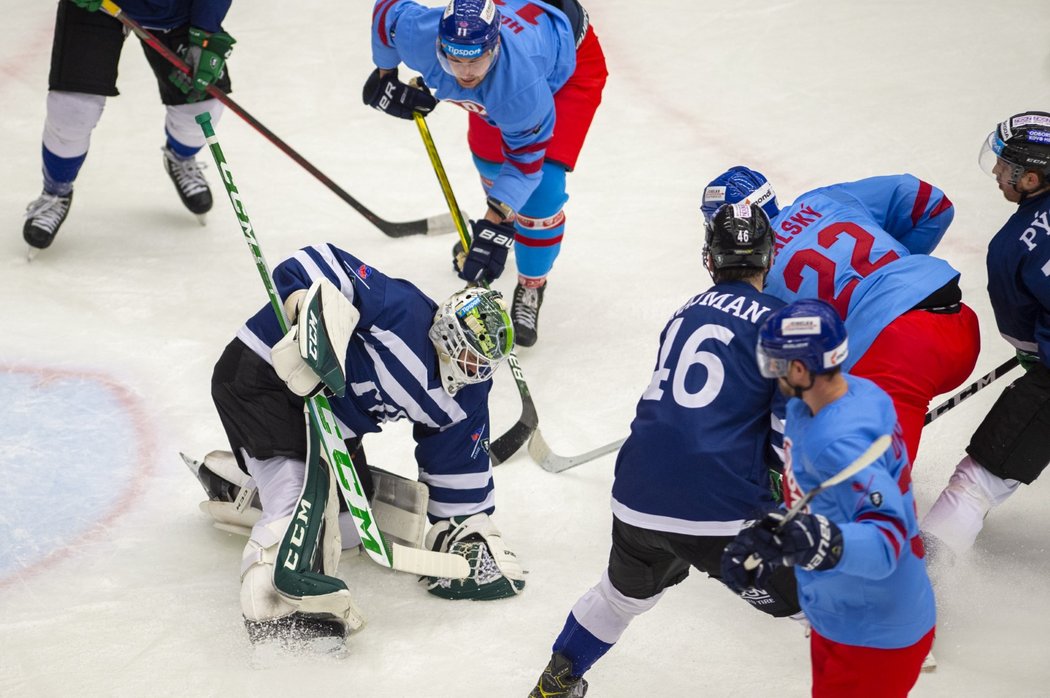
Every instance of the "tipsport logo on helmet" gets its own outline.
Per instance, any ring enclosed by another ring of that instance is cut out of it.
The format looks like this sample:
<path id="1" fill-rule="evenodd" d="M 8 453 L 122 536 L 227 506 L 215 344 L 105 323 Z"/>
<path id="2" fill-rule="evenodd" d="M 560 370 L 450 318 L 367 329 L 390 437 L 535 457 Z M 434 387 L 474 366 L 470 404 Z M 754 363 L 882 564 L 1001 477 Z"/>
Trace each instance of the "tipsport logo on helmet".
<path id="1" fill-rule="evenodd" d="M 441 20 L 442 29 L 440 39 L 441 49 L 449 56 L 468 59 L 482 56 L 486 51 L 491 49 L 488 40 L 475 43 L 480 28 L 487 36 L 492 30 L 492 26 L 497 16 L 497 11 L 493 0 L 484 0 L 484 5 L 477 14 L 477 21 L 469 21 L 465 19 L 453 19 L 453 36 L 447 36 L 449 32 L 445 22 L 456 13 L 456 0 L 452 0 L 446 7 Z M 474 8 L 468 7 L 466 11 L 468 16 L 473 13 Z M 458 43 L 455 39 L 462 39 L 470 43 Z"/>

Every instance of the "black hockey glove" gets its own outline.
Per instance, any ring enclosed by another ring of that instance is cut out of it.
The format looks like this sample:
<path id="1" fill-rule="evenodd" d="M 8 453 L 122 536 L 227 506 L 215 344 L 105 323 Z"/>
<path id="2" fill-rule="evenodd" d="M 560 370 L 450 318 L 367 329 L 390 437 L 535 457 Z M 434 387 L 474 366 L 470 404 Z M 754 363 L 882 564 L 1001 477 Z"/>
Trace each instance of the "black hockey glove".
<path id="1" fill-rule="evenodd" d="M 417 111 L 424 115 L 428 114 L 435 108 L 437 101 L 422 81 L 418 81 L 419 87 L 414 87 L 399 81 L 396 69 L 382 77 L 378 68 L 370 74 L 364 86 L 362 95 L 364 103 L 393 116 L 404 119 L 413 119 L 413 112 Z"/>
<path id="2" fill-rule="evenodd" d="M 773 555 L 767 559 L 763 554 L 775 551 L 774 534 L 772 528 L 761 526 L 759 521 L 750 521 L 724 549 L 721 560 L 722 582 L 738 594 L 752 588 L 762 588 L 765 581 L 777 565 Z M 759 560 L 759 564 L 751 569 L 745 563 L 754 554 Z"/>
<path id="3" fill-rule="evenodd" d="M 1040 360 L 1038 354 L 1018 349 L 1016 353 L 1019 363 L 1022 368 L 1026 372 L 1040 363 Z"/>
<path id="4" fill-rule="evenodd" d="M 460 278 L 470 283 L 493 282 L 502 274 L 509 251 L 514 241 L 515 231 L 512 225 L 493 223 L 485 219 L 472 222 L 473 240 L 462 269 L 459 273 Z"/>
<path id="5" fill-rule="evenodd" d="M 799 566 L 808 571 L 821 571 L 830 569 L 837 565 L 843 553 L 842 533 L 838 525 L 821 515 L 807 514 L 799 514 L 786 524 L 782 524 L 785 515 L 778 513 L 770 513 L 759 523 L 759 527 L 775 531 L 772 548 L 762 551 L 757 551 L 762 558 L 789 566 Z"/>

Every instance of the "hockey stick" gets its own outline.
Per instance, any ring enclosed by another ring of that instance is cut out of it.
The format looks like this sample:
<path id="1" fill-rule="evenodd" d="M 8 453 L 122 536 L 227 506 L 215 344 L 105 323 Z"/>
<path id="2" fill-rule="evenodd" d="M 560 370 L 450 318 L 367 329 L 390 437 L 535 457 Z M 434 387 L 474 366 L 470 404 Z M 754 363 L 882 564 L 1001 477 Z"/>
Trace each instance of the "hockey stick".
<path id="1" fill-rule="evenodd" d="M 452 554 L 412 548 L 385 540 L 376 522 L 326 396 L 320 393 L 306 401 L 310 427 L 323 448 L 327 462 L 340 486 L 343 497 L 356 525 L 364 549 L 372 560 L 383 566 L 416 574 L 436 577 L 465 578 L 470 575 L 470 566 L 465 558 Z M 252 225 L 246 213 L 240 196 L 210 121 L 210 114 L 206 112 L 195 118 L 204 133 L 246 241 L 254 258 L 282 332 L 288 332 L 288 323 L 281 300 L 274 285 L 270 270 L 264 258 Z M 302 500 L 296 511 L 302 511 Z"/>
<path id="2" fill-rule="evenodd" d="M 210 84 L 206 89 L 207 94 L 224 104 L 299 165 L 305 169 L 340 198 L 388 236 L 396 238 L 414 235 L 437 235 L 451 233 L 454 229 L 452 218 L 448 214 L 407 222 L 392 222 L 381 218 L 358 201 L 250 114 L 218 87 Z M 115 18 L 180 71 L 191 74 L 191 68 L 152 34 L 124 13 L 122 9 L 111 0 L 103 0 L 101 7 L 108 14 Z"/>
<path id="3" fill-rule="evenodd" d="M 537 429 L 529 440 L 528 451 L 533 460 L 549 472 L 558 473 L 615 452 L 622 446 L 627 438 L 622 438 L 582 454 L 574 456 L 562 456 L 553 452 L 542 435 L 541 431 Z"/>
<path id="4" fill-rule="evenodd" d="M 879 459 L 892 443 L 892 437 L 888 435 L 882 435 L 875 440 L 859 457 L 839 472 L 824 481 L 801 497 L 787 512 L 774 531 L 779 532 L 819 493 L 846 480 L 867 467 Z M 753 553 L 744 561 L 744 569 L 753 570 L 763 561 L 757 554 Z"/>
<path id="5" fill-rule="evenodd" d="M 1007 373 L 1019 365 L 1019 359 L 1015 355 L 989 373 L 971 384 L 928 412 L 925 417 L 924 426 L 930 423 L 946 412 L 954 408 L 962 402 Z"/>
<path id="6" fill-rule="evenodd" d="M 563 456 L 553 452 L 538 429 L 529 442 L 529 452 L 533 459 L 545 469 L 551 472 L 561 472 L 598 458 L 618 449 L 627 439 L 623 438 L 577 456 Z M 1016 355 L 925 414 L 924 426 L 930 423 L 1009 372 L 1019 364 Z"/>
<path id="7" fill-rule="evenodd" d="M 490 444 L 489 453 L 493 465 L 498 465 L 506 461 L 524 445 L 538 428 L 538 415 L 521 367 L 513 350 L 508 357 L 508 362 L 522 401 L 522 412 L 517 422 L 505 433 Z M 470 250 L 470 237 L 447 176 L 442 164 L 425 118 L 420 112 L 414 112 L 414 118 L 453 219 L 464 250 Z"/>

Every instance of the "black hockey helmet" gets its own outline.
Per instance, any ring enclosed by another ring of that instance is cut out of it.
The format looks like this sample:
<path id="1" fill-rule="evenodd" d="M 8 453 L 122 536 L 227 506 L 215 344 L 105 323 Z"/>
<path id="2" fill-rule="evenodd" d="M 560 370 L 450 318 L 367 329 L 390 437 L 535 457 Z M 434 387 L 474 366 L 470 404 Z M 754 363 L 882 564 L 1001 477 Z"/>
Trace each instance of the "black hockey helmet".
<path id="1" fill-rule="evenodd" d="M 764 271 L 769 265 L 773 251 L 773 233 L 768 217 L 759 205 L 739 203 L 721 205 L 705 226 L 705 243 L 703 255 L 706 264 L 713 270 L 733 268 L 751 268 Z"/>
<path id="2" fill-rule="evenodd" d="M 982 169 L 991 174 L 998 158 L 1015 167 L 1014 180 L 1026 171 L 1034 171 L 1040 174 L 1044 181 L 1050 176 L 1050 113 L 1037 111 L 1029 111 L 1012 116 L 999 124 L 989 135 L 982 147 L 979 159 Z"/>

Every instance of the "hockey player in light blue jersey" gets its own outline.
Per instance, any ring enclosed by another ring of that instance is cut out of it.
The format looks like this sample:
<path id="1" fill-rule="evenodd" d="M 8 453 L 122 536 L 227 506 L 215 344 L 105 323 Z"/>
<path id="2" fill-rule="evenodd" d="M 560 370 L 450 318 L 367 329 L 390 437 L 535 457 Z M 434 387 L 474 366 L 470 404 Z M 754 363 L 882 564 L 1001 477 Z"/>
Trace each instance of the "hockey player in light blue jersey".
<path id="1" fill-rule="evenodd" d="M 988 244 L 987 260 L 989 296 L 1000 333 L 1015 349 L 1026 373 L 1005 389 L 973 435 L 948 484 L 922 522 L 923 532 L 956 553 L 966 551 L 974 542 L 991 508 L 1002 503 L 1023 484 L 1031 484 L 1050 464 L 1050 268 L 1050 112 L 1031 111 L 1011 116 L 990 133 L 981 154 L 981 165 L 995 178 L 1005 198 L 1018 208 Z"/>
<path id="2" fill-rule="evenodd" d="M 127 33 L 121 22 L 100 10 L 101 0 L 62 0 L 58 1 L 42 148 L 43 192 L 28 206 L 22 234 L 32 253 L 51 245 L 70 210 L 75 180 L 86 159 L 93 130 L 100 119 L 107 99 L 117 96 L 117 68 Z M 212 205 L 212 195 L 195 156 L 205 143 L 203 134 L 193 117 L 208 111 L 217 123 L 224 106 L 204 92 L 211 84 L 229 92 L 231 83 L 225 66 L 236 40 L 221 28 L 232 0 L 120 0 L 125 15 L 154 32 L 159 43 L 181 56 L 193 69 L 191 77 L 175 69 L 156 51 L 142 43 L 142 48 L 156 77 L 161 100 L 165 106 L 163 163 L 184 206 L 202 220 Z"/>
<path id="3" fill-rule="evenodd" d="M 785 441 L 784 503 L 788 507 L 854 462 L 882 435 L 892 436 L 892 444 L 871 465 L 818 493 L 792 520 L 774 512 L 743 530 L 726 548 L 722 563 L 724 580 L 742 594 L 756 586 L 761 588 L 767 576 L 784 567 L 796 570 L 801 606 L 811 624 L 812 694 L 815 698 L 867 697 L 905 698 L 918 677 L 923 661 L 932 646 L 935 620 L 934 596 L 923 559 L 907 454 L 893 405 L 886 394 L 870 381 L 843 372 L 851 349 L 844 324 L 830 304 L 805 298 L 769 314 L 758 335 L 758 360 L 763 377 L 777 378 L 781 392 L 794 398 L 788 402 Z"/>
<path id="4" fill-rule="evenodd" d="M 451 0 L 445 8 L 429 8 L 411 0 L 377 0 L 373 9 L 372 54 L 376 68 L 365 83 L 363 102 L 396 117 L 411 119 L 414 111 L 428 113 L 436 104 L 435 98 L 460 106 L 469 113 L 468 141 L 487 196 L 487 213 L 474 223 L 473 246 L 465 262 L 459 262 L 460 274 L 466 281 L 492 280 L 502 272 L 509 245 L 514 242 L 519 277 L 512 308 L 518 346 L 531 346 L 537 339 L 538 315 L 549 273 L 560 250 L 565 225 L 566 173 L 573 170 L 602 94 L 607 72 L 601 47 L 579 0 Z M 399 64 L 421 73 L 426 86 L 417 90 L 398 79 Z"/>
<path id="5" fill-rule="evenodd" d="M 776 237 L 777 259 L 767 281 L 767 292 L 787 302 L 802 298 L 819 298 L 831 304 L 844 319 L 851 338 L 851 354 L 847 367 L 853 375 L 868 377 L 891 396 L 901 424 L 910 459 L 914 461 L 930 400 L 959 386 L 973 371 L 979 350 L 979 330 L 976 315 L 960 300 L 959 273 L 944 260 L 931 256 L 952 220 L 955 209 L 941 190 L 909 174 L 876 177 L 819 188 L 800 195 L 793 204 L 781 210 L 771 186 L 760 173 L 738 166 L 717 177 L 705 190 L 702 206 L 705 216 L 723 202 L 749 201 L 760 204 L 771 218 Z"/>
<path id="6" fill-rule="evenodd" d="M 767 316 L 784 304 L 760 290 L 772 260 L 772 236 L 767 217 L 758 207 L 740 204 L 723 206 L 706 227 L 705 264 L 716 284 L 678 309 L 661 334 L 657 363 L 651 382 L 640 399 L 631 432 L 618 455 L 612 492 L 613 528 L 609 565 L 598 584 L 577 600 L 553 646 L 553 655 L 530 697 L 582 696 L 587 684 L 582 675 L 615 644 L 633 618 L 653 607 L 666 589 L 684 580 L 692 567 L 719 580 L 721 552 L 748 519 L 758 518 L 775 507 L 769 473 L 780 471 L 784 402 L 773 381 L 760 376 L 754 363 L 758 328 Z M 794 576 L 786 568 L 769 577 L 761 590 L 753 590 L 743 598 L 755 607 L 778 618 L 800 614 Z"/>
<path id="7" fill-rule="evenodd" d="M 432 580 L 430 592 L 446 598 L 493 599 L 516 595 L 524 588 L 524 575 L 489 517 L 496 505 L 488 451 L 490 378 L 513 348 L 513 328 L 499 292 L 476 288 L 465 289 L 438 306 L 408 281 L 387 276 L 332 244 L 304 248 L 274 268 L 273 280 L 292 327 L 285 335 L 268 304 L 243 325 L 216 364 L 211 393 L 238 464 L 252 478 L 262 504 L 261 518 L 253 526 L 242 564 L 242 609 L 251 638 L 257 639 L 308 626 L 317 614 L 302 614 L 273 588 L 274 552 L 286 529 L 303 487 L 307 442 L 302 398 L 322 388 L 321 378 L 303 361 L 297 335 L 314 329 L 300 327 L 299 308 L 311 288 L 324 294 L 323 320 L 334 355 L 341 357 L 346 377 L 346 395 L 328 398 L 358 475 L 367 480 L 368 472 L 359 446 L 362 435 L 379 431 L 384 423 L 404 419 L 412 421 L 420 480 L 429 489 L 430 548 L 473 555 L 473 576 L 466 581 Z M 355 544 L 347 526 L 343 547 Z"/>

